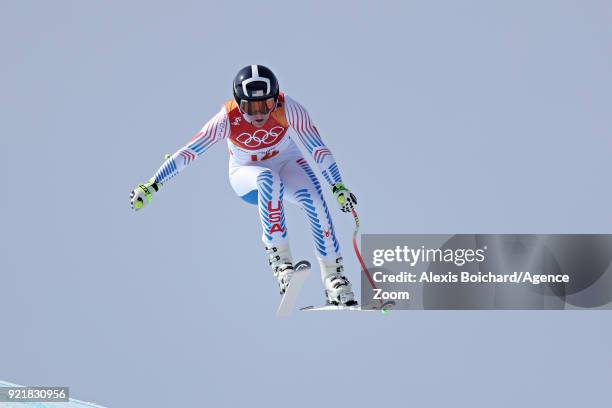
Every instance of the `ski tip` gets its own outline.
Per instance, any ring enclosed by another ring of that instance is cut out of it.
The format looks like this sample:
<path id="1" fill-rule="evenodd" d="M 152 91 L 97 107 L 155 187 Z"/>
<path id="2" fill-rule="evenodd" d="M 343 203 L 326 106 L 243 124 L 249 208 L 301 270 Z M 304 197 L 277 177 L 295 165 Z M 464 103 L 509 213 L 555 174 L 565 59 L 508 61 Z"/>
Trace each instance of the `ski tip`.
<path id="1" fill-rule="evenodd" d="M 392 301 L 388 301 L 382 304 L 380 308 L 383 315 L 388 315 L 391 309 L 395 307 L 396 303 L 397 302 L 390 300 Z"/>
<path id="2" fill-rule="evenodd" d="M 381 308 L 383 308 L 390 309 L 396 306 L 396 302 L 392 300 L 391 300 L 382 304 Z"/>

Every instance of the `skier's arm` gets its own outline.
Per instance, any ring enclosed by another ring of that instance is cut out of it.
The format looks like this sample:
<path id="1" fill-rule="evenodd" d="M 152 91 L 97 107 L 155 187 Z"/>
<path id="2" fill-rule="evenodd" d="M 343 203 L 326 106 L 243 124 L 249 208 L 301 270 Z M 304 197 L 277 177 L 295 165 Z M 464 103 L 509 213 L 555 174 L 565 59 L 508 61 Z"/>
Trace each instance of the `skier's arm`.
<path id="1" fill-rule="evenodd" d="M 143 207 L 151 201 L 153 194 L 159 190 L 163 184 L 178 174 L 213 145 L 228 136 L 229 129 L 228 117 L 224 107 L 221 111 L 205 124 L 201 131 L 193 137 L 191 141 L 168 158 L 161 166 L 150 180 L 146 183 L 138 185 L 132 192 L 131 197 L 131 203 L 133 208 L 137 210 Z"/>
<path id="2" fill-rule="evenodd" d="M 342 179 L 336 162 L 330 150 L 323 141 L 307 110 L 299 103 L 288 96 L 285 96 L 285 106 L 286 118 L 288 122 L 297 134 L 299 139 L 306 149 L 310 154 L 329 185 L 332 186 L 337 183 L 341 183 Z"/>
<path id="3" fill-rule="evenodd" d="M 285 112 L 287 121 L 295 131 L 299 139 L 306 149 L 310 154 L 327 182 L 330 186 L 342 210 L 346 212 L 351 211 L 356 204 L 356 197 L 344 186 L 339 169 L 330 149 L 326 146 L 306 109 L 296 101 L 285 94 Z"/>

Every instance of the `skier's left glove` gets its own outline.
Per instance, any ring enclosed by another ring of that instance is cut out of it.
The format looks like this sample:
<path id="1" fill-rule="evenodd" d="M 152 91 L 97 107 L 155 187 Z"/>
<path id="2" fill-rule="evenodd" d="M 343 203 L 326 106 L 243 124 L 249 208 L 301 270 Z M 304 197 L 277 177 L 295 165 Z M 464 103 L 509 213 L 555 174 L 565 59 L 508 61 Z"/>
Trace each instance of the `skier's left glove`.
<path id="1" fill-rule="evenodd" d="M 349 191 L 342 183 L 337 183 L 332 186 L 332 191 L 336 200 L 340 206 L 340 209 L 344 212 L 351 212 L 355 208 L 357 204 L 357 200 L 354 194 Z"/>
<path id="2" fill-rule="evenodd" d="M 153 194 L 159 190 L 161 183 L 156 183 L 153 178 L 147 182 L 143 184 L 139 184 L 130 194 L 130 203 L 132 208 L 137 211 L 141 209 L 149 203 L 151 202 Z"/>

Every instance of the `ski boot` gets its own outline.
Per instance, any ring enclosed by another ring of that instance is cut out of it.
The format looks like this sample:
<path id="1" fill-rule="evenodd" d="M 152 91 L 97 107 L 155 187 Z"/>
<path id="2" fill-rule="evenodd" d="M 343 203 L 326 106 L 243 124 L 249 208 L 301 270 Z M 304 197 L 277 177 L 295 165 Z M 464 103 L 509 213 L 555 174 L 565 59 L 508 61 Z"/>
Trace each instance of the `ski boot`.
<path id="1" fill-rule="evenodd" d="M 352 306 L 357 305 L 350 281 L 343 275 L 342 257 L 340 257 L 330 263 L 329 263 L 319 259 L 319 263 L 321 268 L 322 278 L 326 296 L 327 304 L 334 305 Z"/>
<path id="2" fill-rule="evenodd" d="M 293 263 L 289 247 L 266 247 L 265 248 L 268 255 L 269 264 L 278 283 L 281 295 L 284 295 L 294 271 Z"/>

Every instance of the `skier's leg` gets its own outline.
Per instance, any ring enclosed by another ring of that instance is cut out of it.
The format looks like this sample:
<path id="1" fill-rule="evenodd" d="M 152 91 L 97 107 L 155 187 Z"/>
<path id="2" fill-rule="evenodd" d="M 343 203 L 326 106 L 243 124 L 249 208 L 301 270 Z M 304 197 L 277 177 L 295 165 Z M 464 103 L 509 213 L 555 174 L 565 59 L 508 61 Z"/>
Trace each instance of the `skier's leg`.
<path id="1" fill-rule="evenodd" d="M 299 156 L 286 163 L 281 170 L 280 173 L 286 188 L 286 199 L 298 205 L 304 210 L 310 225 L 313 240 L 318 259 L 330 262 L 341 256 L 339 243 L 336 237 L 330 213 L 322 193 L 321 185 L 314 172 L 304 158 Z"/>
<path id="2" fill-rule="evenodd" d="M 272 270 L 278 281 L 281 293 L 284 293 L 293 272 L 293 263 L 290 251 L 287 233 L 283 203 L 284 185 L 277 171 L 269 168 L 257 166 L 237 166 L 230 171 L 230 182 L 235 192 L 244 200 L 252 204 L 258 205 L 259 214 L 262 226 L 262 238 Z"/>
<path id="3" fill-rule="evenodd" d="M 339 242 L 336 237 L 331 216 L 323 195 L 320 182 L 306 160 L 299 155 L 287 162 L 280 171 L 280 175 L 285 185 L 287 200 L 298 204 L 304 211 L 310 224 L 313 241 L 321 269 L 321 275 L 328 301 L 332 303 L 354 304 L 354 296 L 350 282 L 344 276 Z"/>

